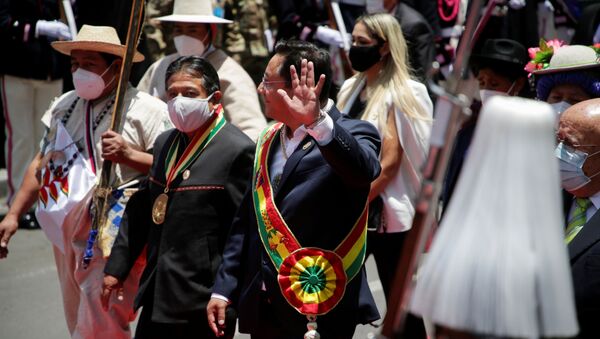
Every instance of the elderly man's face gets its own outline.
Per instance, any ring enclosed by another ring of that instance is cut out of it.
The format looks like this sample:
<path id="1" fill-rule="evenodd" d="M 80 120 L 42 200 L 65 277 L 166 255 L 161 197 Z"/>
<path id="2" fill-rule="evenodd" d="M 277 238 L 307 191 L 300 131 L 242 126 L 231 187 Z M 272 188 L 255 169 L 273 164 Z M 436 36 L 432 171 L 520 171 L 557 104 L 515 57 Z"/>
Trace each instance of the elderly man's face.
<path id="1" fill-rule="evenodd" d="M 557 139 L 577 150 L 587 153 L 588 157 L 585 162 L 582 168 L 585 175 L 591 178 L 591 182 L 583 187 L 571 192 L 569 192 L 578 197 L 589 197 L 600 191 L 600 175 L 593 176 L 600 172 L 600 154 L 591 155 L 600 151 L 600 99 L 595 100 L 589 100 L 573 106 L 566 110 L 561 116 L 557 135 Z"/>

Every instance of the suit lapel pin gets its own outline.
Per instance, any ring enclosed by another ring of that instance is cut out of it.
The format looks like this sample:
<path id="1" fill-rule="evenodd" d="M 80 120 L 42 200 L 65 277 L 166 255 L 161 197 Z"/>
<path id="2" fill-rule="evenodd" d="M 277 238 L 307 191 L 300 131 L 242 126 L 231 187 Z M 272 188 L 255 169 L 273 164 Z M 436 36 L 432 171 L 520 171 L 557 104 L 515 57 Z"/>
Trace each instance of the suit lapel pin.
<path id="1" fill-rule="evenodd" d="M 190 176 L 190 170 L 188 169 L 184 171 L 182 177 L 183 175 L 183 180 L 187 180 Z"/>
<path id="2" fill-rule="evenodd" d="M 303 145 L 302 150 L 304 150 L 304 151 L 308 149 L 312 144 L 312 141 L 308 141 L 307 143 Z"/>

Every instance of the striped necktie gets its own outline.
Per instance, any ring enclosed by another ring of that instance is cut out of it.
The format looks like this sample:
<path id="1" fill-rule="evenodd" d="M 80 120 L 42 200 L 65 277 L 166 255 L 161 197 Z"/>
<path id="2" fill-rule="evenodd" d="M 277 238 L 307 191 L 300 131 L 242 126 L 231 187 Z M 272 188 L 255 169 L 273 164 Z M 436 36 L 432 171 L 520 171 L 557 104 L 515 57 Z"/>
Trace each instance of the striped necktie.
<path id="1" fill-rule="evenodd" d="M 567 244 L 571 242 L 583 227 L 586 222 L 586 212 L 591 203 L 591 201 L 587 198 L 575 198 L 576 205 L 570 219 L 568 223 L 567 228 L 565 232 L 565 241 Z"/>

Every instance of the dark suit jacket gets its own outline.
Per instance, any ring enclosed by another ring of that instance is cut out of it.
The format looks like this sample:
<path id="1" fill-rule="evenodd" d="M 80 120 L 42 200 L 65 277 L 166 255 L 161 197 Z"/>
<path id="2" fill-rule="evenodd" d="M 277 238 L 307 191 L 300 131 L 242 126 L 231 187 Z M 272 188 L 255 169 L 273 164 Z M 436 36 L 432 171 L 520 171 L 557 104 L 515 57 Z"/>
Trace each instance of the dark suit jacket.
<path id="1" fill-rule="evenodd" d="M 144 247 L 147 243 L 147 265 L 140 281 L 140 286 L 135 302 L 136 310 L 152 297 L 154 302 L 152 320 L 159 322 L 182 322 L 186 313 L 205 309 L 210 296 L 215 274 L 222 258 L 222 252 L 230 225 L 245 191 L 250 182 L 254 151 L 254 143 L 238 129 L 227 123 L 207 146 L 196 161 L 189 167 L 191 174 L 187 181 L 180 176 L 171 184 L 165 222 L 161 225 L 154 224 L 151 218 L 151 208 L 156 197 L 164 191 L 165 179 L 165 161 L 169 146 L 179 131 L 171 130 L 160 135 L 155 142 L 153 163 L 148 184 L 132 197 L 128 203 L 120 231 L 105 269 L 105 273 L 124 279 Z"/>
<path id="2" fill-rule="evenodd" d="M 366 201 L 371 182 L 379 175 L 380 169 L 378 158 L 380 143 L 378 133 L 372 125 L 366 122 L 344 118 L 334 107 L 330 113 L 334 121 L 333 140 L 325 146 L 318 146 L 311 136 L 306 137 L 286 162 L 275 200 L 279 210 L 301 245 L 305 247 L 316 247 L 332 250 L 338 246 L 356 221 Z M 263 281 L 275 314 L 279 315 L 278 322 L 283 324 L 299 337 L 306 331 L 306 317 L 300 314 L 287 303 L 281 294 L 277 281 L 277 272 L 267 255 L 259 238 L 251 191 L 247 192 L 234 220 L 215 283 L 214 292 L 229 298 L 237 309 L 239 316 L 239 328 L 241 332 L 255 333 L 259 315 L 259 296 Z M 351 326 L 376 320 L 379 316 L 371 294 L 364 269 L 348 284 L 344 298 L 329 314 L 318 317 L 317 321 L 320 329 Z M 279 140 L 271 148 L 279 148 Z"/>
<path id="3" fill-rule="evenodd" d="M 416 76 L 421 80 L 426 79 L 426 74 L 429 70 L 435 57 L 435 45 L 434 34 L 432 28 L 421 14 L 406 4 L 400 2 L 397 6 L 393 14 L 400 24 L 407 44 L 409 57 L 409 62 L 414 71 Z"/>
<path id="4" fill-rule="evenodd" d="M 574 286 L 577 315 L 580 328 L 580 334 L 576 337 L 582 339 L 600 338 L 600 224 L 600 213 L 596 212 L 592 217 L 569 244 L 568 247 Z M 565 214 L 568 220 L 568 215 L 573 199 L 572 195 L 564 194 L 564 200 Z"/>

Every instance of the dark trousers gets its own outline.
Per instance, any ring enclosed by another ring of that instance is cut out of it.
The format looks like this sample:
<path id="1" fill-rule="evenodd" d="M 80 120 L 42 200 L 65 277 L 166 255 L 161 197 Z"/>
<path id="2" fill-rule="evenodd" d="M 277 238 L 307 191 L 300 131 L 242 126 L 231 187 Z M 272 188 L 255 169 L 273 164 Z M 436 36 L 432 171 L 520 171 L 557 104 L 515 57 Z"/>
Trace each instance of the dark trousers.
<path id="1" fill-rule="evenodd" d="M 378 273 L 386 299 L 388 303 L 391 294 L 391 290 L 397 267 L 398 262 L 401 256 L 404 242 L 408 232 L 388 233 L 378 233 L 375 231 L 369 231 L 367 237 L 367 251 L 366 256 L 373 253 Z M 412 339 L 422 339 L 426 338 L 425 328 L 422 319 L 415 316 L 409 313 L 406 319 L 403 338 Z"/>
<path id="2" fill-rule="evenodd" d="M 279 318 L 266 296 L 263 294 L 260 299 L 259 310 L 259 323 L 257 327 L 257 331 L 251 334 L 251 339 L 302 339 L 307 329 L 292 328 L 283 320 Z M 342 324 L 333 328 L 316 328 L 322 338 L 331 339 L 352 339 L 355 331 L 355 326 L 345 326 Z M 317 317 L 317 323 L 319 326 L 319 320 Z"/>
<path id="3" fill-rule="evenodd" d="M 153 304 L 150 302 L 145 302 L 136 328 L 135 339 L 162 339 L 166 338 L 189 339 L 201 339 L 208 338 L 212 339 L 216 337 L 208 325 L 206 310 L 202 309 L 201 311 L 191 312 L 182 320 L 187 322 L 177 323 L 160 323 L 151 320 L 152 316 Z M 219 338 L 232 339 L 235 333 L 235 322 L 236 320 L 234 312 L 228 308 L 226 319 L 227 326 L 225 336 Z"/>

